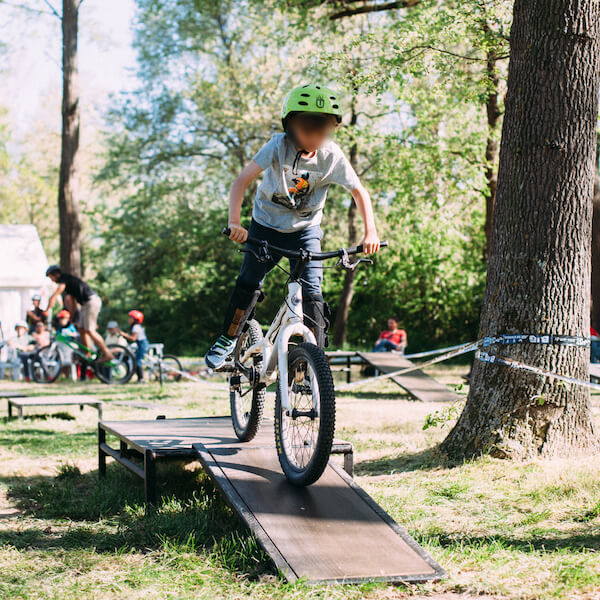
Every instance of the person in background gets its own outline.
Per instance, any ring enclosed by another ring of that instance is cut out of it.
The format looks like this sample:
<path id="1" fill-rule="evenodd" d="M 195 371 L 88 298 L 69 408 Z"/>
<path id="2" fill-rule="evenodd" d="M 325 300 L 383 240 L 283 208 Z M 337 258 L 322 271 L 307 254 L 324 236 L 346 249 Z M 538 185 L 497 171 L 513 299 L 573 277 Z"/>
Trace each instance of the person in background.
<path id="1" fill-rule="evenodd" d="M 388 329 L 381 332 L 381 333 L 372 351 L 375 352 L 389 352 L 394 351 L 403 353 L 407 345 L 407 336 L 406 331 L 398 327 L 398 321 L 396 318 L 390 317 L 387 323 Z"/>
<path id="2" fill-rule="evenodd" d="M 74 338 L 78 337 L 78 333 L 76 327 L 70 321 L 71 314 L 66 309 L 62 309 L 57 315 L 55 327 L 56 331 L 62 335 L 67 337 Z"/>
<path id="3" fill-rule="evenodd" d="M 100 297 L 92 290 L 88 284 L 76 276 L 63 272 L 58 265 L 52 265 L 46 270 L 46 276 L 58 285 L 48 302 L 48 311 L 53 307 L 59 295 L 62 294 L 65 306 L 73 316 L 79 303 L 81 307 L 79 318 L 75 324 L 79 331 L 83 345 L 90 347 L 90 338 L 100 351 L 101 355 L 97 362 L 107 362 L 115 358 L 106 346 L 102 337 L 97 331 L 97 320 L 102 304 Z"/>
<path id="4" fill-rule="evenodd" d="M 600 363 L 600 334 L 592 327 L 590 327 L 591 347 L 591 355 L 590 359 L 591 363 Z"/>
<path id="5" fill-rule="evenodd" d="M 34 340 L 37 349 L 44 347 L 50 344 L 50 336 L 48 331 L 44 323 L 40 321 L 38 321 L 35 326 L 35 330 L 32 336 Z"/>
<path id="6" fill-rule="evenodd" d="M 41 300 L 41 296 L 38 294 L 33 294 L 32 299 L 33 309 L 26 311 L 26 320 L 29 327 L 29 332 L 33 333 L 38 322 L 47 323 L 47 313 L 41 309 L 40 304 Z"/>
<path id="7" fill-rule="evenodd" d="M 117 321 L 112 320 L 107 323 L 107 334 L 105 338 L 105 342 L 107 345 L 118 345 L 127 346 L 127 342 L 126 338 L 122 335 Z"/>
<path id="8" fill-rule="evenodd" d="M 149 348 L 149 343 L 145 332 L 145 328 L 142 325 L 144 318 L 143 312 L 137 310 L 132 310 L 128 313 L 130 329 L 129 333 L 122 331 L 120 333 L 123 337 L 131 342 L 137 344 L 136 354 L 136 371 L 139 383 L 145 383 L 143 367 L 143 362 Z"/>
<path id="9" fill-rule="evenodd" d="M 28 327 L 26 321 L 20 321 L 15 324 L 16 337 L 15 337 L 8 341 L 8 345 L 17 349 L 19 358 L 22 362 L 24 375 L 26 381 L 30 381 L 30 358 L 33 354 L 35 350 L 35 345 L 31 337 L 28 332 Z"/>

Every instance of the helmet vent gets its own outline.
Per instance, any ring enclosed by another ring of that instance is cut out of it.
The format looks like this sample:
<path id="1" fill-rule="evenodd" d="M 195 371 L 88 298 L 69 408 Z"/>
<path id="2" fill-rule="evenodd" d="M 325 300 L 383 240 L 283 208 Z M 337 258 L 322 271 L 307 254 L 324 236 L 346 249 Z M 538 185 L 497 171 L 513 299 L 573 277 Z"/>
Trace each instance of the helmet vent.
<path id="1" fill-rule="evenodd" d="M 321 89 L 321 87 L 317 85 L 317 86 L 314 87 L 317 89 Z"/>
<path id="2" fill-rule="evenodd" d="M 332 104 L 332 108 L 337 109 L 339 108 L 339 105 L 335 104 Z"/>
<path id="3" fill-rule="evenodd" d="M 335 101 L 336 99 L 336 97 L 332 96 L 330 96 L 330 99 Z"/>
<path id="4" fill-rule="evenodd" d="M 298 101 L 298 103 L 299 105 L 308 106 L 308 103 L 305 101 Z"/>
<path id="5" fill-rule="evenodd" d="M 310 98 L 310 94 L 306 93 L 302 93 L 301 96 L 304 97 Z"/>

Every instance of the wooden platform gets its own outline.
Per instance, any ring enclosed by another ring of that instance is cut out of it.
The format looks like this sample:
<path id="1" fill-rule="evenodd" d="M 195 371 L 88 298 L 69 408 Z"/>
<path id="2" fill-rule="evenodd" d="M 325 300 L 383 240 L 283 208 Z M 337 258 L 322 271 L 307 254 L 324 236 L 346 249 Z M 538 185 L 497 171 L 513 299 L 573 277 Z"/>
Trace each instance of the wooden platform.
<path id="1" fill-rule="evenodd" d="M 214 442 L 227 445 L 240 444 L 233 431 L 230 417 L 213 417 L 181 419 L 165 419 L 160 417 L 155 420 L 102 421 L 98 425 L 99 472 L 102 477 L 106 472 L 106 458 L 111 457 L 143 479 L 147 504 L 154 504 L 156 500 L 156 462 L 170 459 L 191 461 L 198 460 L 198 453 L 194 445 Z M 273 421 L 265 420 L 257 437 L 250 443 L 242 446 L 274 447 Z M 331 453 L 343 455 L 344 468 L 351 476 L 353 471 L 353 449 L 350 443 L 335 439 Z M 115 437 L 119 442 L 118 449 L 111 446 L 107 441 L 107 436 Z"/>
<path id="2" fill-rule="evenodd" d="M 23 409 L 27 407 L 79 406 L 82 411 L 84 406 L 89 406 L 95 408 L 98 412 L 98 419 L 101 420 L 102 414 L 103 402 L 94 396 L 86 395 L 51 395 L 47 396 L 19 397 L 12 396 L 8 398 L 8 418 L 12 418 L 15 407 L 20 421 L 23 417 Z"/>
<path id="3" fill-rule="evenodd" d="M 121 450 L 131 449 L 146 457 L 153 454 L 192 456 L 190 446 L 229 503 L 253 532 L 262 546 L 290 582 L 302 577 L 313 583 L 332 582 L 352 583 L 366 581 L 415 582 L 439 579 L 443 574 L 441 567 L 357 485 L 345 471 L 331 461 L 320 481 L 308 488 L 297 488 L 289 484 L 281 471 L 275 450 L 272 422 L 265 422 L 259 434 L 251 443 L 240 443 L 233 433 L 230 418 L 211 418 L 99 423 L 100 470 L 103 475 L 108 446 L 101 435 L 116 435 L 123 443 Z"/>
<path id="4" fill-rule="evenodd" d="M 402 375 L 389 378 L 407 391 L 413 397 L 424 402 L 455 402 L 460 398 L 445 386 L 420 370 L 418 370 Z M 371 352 L 357 352 L 358 356 L 381 373 L 389 373 L 415 365 L 400 354 L 392 352 L 375 353 Z"/>

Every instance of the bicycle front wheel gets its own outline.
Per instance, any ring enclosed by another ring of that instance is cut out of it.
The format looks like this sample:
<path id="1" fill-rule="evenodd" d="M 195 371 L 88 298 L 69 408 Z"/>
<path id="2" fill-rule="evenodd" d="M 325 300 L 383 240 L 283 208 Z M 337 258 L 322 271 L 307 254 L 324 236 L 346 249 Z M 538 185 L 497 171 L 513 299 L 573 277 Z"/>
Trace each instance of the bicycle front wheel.
<path id="1" fill-rule="evenodd" d="M 307 486 L 318 480 L 327 466 L 332 447 L 335 429 L 335 391 L 331 371 L 324 351 L 316 345 L 309 343 L 302 343 L 291 349 L 288 355 L 288 381 L 278 380 L 275 410 L 275 441 L 280 464 L 288 480 L 293 484 L 299 486 Z M 281 388 L 286 384 L 290 408 L 286 410 L 281 404 Z"/>
<path id="2" fill-rule="evenodd" d="M 266 394 L 265 384 L 257 384 L 248 380 L 245 374 L 237 370 L 229 376 L 230 394 L 230 403 L 233 427 L 238 439 L 245 442 L 252 440 L 258 432 L 262 419 Z M 258 321 L 252 320 L 247 323 L 247 328 L 238 340 L 235 352 L 236 363 L 250 346 L 260 342 L 264 338 Z M 252 367 L 255 373 L 259 373 L 262 366 L 262 355 L 257 354 L 252 357 Z"/>
<path id="3" fill-rule="evenodd" d="M 183 368 L 181 362 L 175 355 L 165 354 L 160 361 L 159 368 L 159 375 L 161 382 L 165 383 L 172 382 L 177 382 L 181 381 Z"/>
<path id="4" fill-rule="evenodd" d="M 125 384 L 130 380 L 135 370 L 136 361 L 132 352 L 126 347 L 118 345 L 109 345 L 107 349 L 114 355 L 114 359 L 105 363 L 92 363 L 96 375 L 103 383 L 110 384 Z"/>
<path id="5" fill-rule="evenodd" d="M 31 358 L 31 375 L 34 381 L 38 383 L 52 383 L 56 381 L 61 373 L 62 365 L 62 360 L 59 349 L 57 344 L 53 344 L 40 348 Z"/>

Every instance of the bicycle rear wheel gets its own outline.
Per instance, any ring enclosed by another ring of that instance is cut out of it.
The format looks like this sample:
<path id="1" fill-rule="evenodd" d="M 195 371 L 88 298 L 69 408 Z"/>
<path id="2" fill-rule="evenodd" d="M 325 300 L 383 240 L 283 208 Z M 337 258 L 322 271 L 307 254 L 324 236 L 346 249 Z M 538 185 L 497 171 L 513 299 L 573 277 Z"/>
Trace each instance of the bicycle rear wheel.
<path id="1" fill-rule="evenodd" d="M 177 382 L 181 381 L 183 368 L 181 362 L 175 355 L 165 354 L 159 362 L 159 377 L 162 382 Z"/>
<path id="2" fill-rule="evenodd" d="M 62 360 L 59 349 L 57 344 L 51 344 L 41 348 L 30 358 L 31 375 L 34 381 L 38 383 L 52 383 L 56 381 L 61 373 L 62 365 Z"/>
<path id="3" fill-rule="evenodd" d="M 127 383 L 131 378 L 135 370 L 136 361 L 132 352 L 126 347 L 118 345 L 109 345 L 108 349 L 114 355 L 114 359 L 105 363 L 100 363 L 94 362 L 92 363 L 95 374 L 103 383 L 110 384 L 116 384 L 118 385 Z"/>
<path id="4" fill-rule="evenodd" d="M 278 380 L 275 410 L 275 440 L 280 464 L 288 480 L 293 484 L 299 486 L 307 486 L 318 480 L 327 466 L 333 442 L 335 427 L 335 392 L 331 371 L 324 351 L 316 345 L 309 343 L 302 343 L 291 349 L 288 355 L 288 381 Z M 290 407 L 287 411 L 281 404 L 281 385 L 287 385 Z"/>
<path id="5" fill-rule="evenodd" d="M 258 432 L 262 419 L 266 394 L 265 384 L 256 384 L 248 380 L 245 374 L 237 370 L 229 376 L 230 394 L 230 403 L 233 427 L 238 439 L 245 442 L 253 439 Z M 236 363 L 248 348 L 264 338 L 258 321 L 252 320 L 248 322 L 246 331 L 241 335 L 236 345 L 235 356 Z M 262 366 L 262 355 L 254 355 L 252 359 L 252 367 L 255 373 L 259 373 Z"/>

